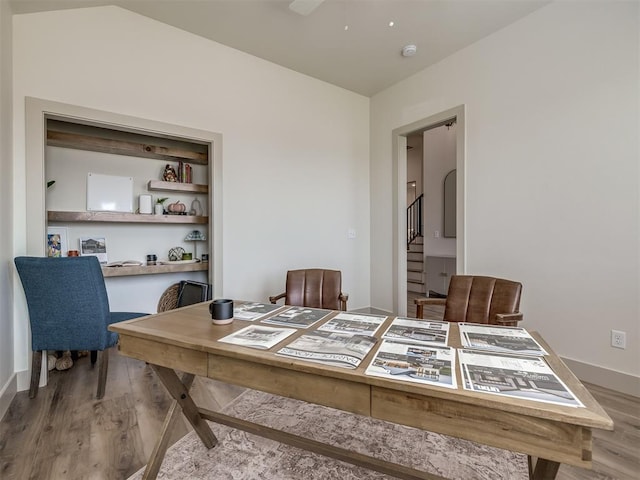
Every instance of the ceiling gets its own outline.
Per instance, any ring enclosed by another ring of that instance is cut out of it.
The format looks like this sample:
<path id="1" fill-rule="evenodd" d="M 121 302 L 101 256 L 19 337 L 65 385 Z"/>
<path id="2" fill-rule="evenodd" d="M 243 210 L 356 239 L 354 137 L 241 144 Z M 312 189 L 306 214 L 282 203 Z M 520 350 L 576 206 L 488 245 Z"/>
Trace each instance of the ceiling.
<path id="1" fill-rule="evenodd" d="M 116 5 L 140 14 L 366 96 L 371 96 L 542 7 L 551 0 L 296 0 L 298 5 L 309 2 L 318 6 L 306 16 L 289 9 L 292 0 L 9 0 L 14 14 L 104 5 Z M 415 44 L 418 52 L 412 57 L 403 57 L 401 53 L 404 45 Z"/>

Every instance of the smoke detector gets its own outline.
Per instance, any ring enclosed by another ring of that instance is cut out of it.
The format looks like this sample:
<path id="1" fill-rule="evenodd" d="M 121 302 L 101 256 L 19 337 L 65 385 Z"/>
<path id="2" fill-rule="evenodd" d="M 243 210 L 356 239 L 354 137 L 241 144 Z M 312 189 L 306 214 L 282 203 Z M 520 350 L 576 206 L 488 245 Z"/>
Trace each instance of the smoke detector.
<path id="1" fill-rule="evenodd" d="M 416 54 L 417 50 L 417 49 L 416 45 L 411 44 L 403 47 L 402 51 L 402 55 L 405 57 L 410 57 Z"/>

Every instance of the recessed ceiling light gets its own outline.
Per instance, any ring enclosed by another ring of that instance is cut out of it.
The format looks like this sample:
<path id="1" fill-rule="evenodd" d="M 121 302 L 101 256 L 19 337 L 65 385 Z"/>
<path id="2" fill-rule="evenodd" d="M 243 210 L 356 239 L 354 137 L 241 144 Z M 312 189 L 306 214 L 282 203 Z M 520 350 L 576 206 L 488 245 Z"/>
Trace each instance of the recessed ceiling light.
<path id="1" fill-rule="evenodd" d="M 388 25 L 389 27 L 393 27 L 394 26 L 394 22 L 392 21 L 390 21 Z"/>
<path id="2" fill-rule="evenodd" d="M 347 25 L 345 25 L 344 28 L 345 31 L 349 30 L 349 26 Z"/>

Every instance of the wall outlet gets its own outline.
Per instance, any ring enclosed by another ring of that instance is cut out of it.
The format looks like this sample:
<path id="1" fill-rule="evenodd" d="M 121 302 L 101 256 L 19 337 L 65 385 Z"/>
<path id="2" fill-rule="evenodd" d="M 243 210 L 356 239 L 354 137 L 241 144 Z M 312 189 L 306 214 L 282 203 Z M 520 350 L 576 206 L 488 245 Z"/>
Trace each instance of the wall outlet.
<path id="1" fill-rule="evenodd" d="M 616 348 L 625 349 L 626 347 L 626 332 L 622 331 L 615 330 L 611 330 L 611 346 Z"/>

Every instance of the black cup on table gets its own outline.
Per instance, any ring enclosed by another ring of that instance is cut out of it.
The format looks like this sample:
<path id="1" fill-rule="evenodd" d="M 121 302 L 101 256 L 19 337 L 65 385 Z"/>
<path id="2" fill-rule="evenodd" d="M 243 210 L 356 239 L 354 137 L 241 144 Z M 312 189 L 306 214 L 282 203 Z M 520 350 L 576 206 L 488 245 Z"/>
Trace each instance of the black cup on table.
<path id="1" fill-rule="evenodd" d="M 233 320 L 233 301 L 229 299 L 215 299 L 209 304 L 209 309 L 213 323 L 219 325 L 230 324 Z"/>

